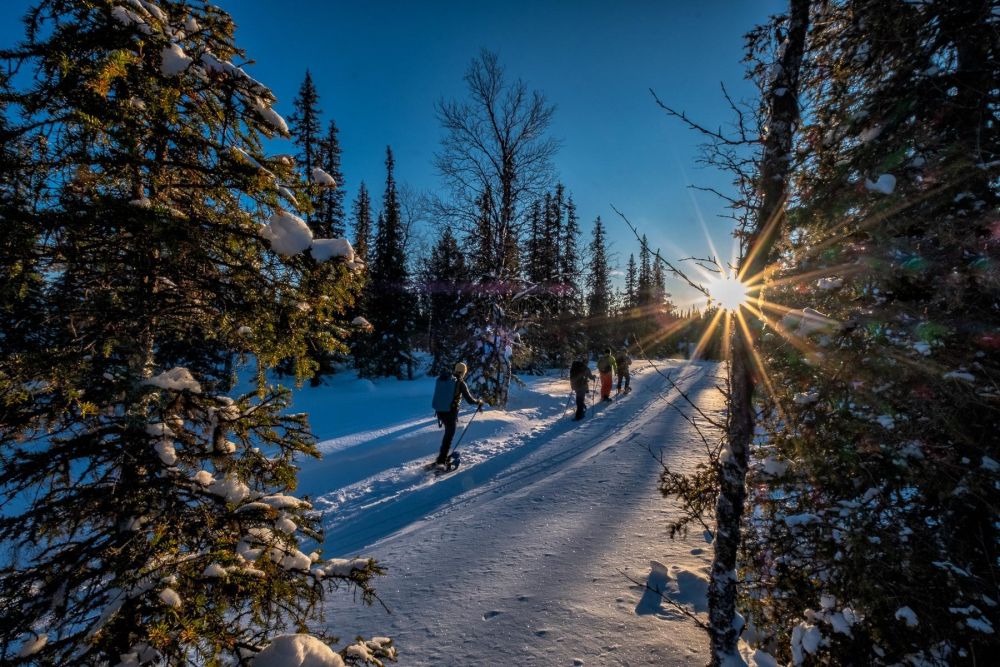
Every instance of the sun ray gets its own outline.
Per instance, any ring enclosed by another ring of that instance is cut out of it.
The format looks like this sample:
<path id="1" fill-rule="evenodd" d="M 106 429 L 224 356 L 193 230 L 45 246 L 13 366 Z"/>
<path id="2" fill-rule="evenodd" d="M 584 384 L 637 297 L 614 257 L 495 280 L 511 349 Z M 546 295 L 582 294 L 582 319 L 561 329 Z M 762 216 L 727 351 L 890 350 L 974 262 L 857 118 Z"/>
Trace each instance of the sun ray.
<path id="1" fill-rule="evenodd" d="M 773 384 L 765 369 L 763 361 L 760 357 L 755 345 L 753 344 L 754 338 L 743 316 L 742 312 L 736 311 L 735 316 L 740 326 L 745 343 L 757 372 L 759 378 L 764 385 L 767 392 L 771 397 L 773 401 L 779 417 L 783 422 L 787 422 L 786 415 Z"/>
<path id="2" fill-rule="evenodd" d="M 692 360 L 701 356 L 707 346 L 724 311 L 718 310 L 709 324 L 706 328 L 697 344 L 695 349 L 691 356 Z"/>
<path id="3" fill-rule="evenodd" d="M 773 232 L 775 227 L 778 225 L 784 214 L 785 202 L 787 195 L 785 195 L 775 208 L 759 234 L 755 235 L 754 239 L 767 239 Z M 741 263 L 741 268 L 737 275 L 737 279 L 745 282 L 745 274 L 754 263 L 763 245 L 760 243 L 755 243 L 749 250 L 748 254 Z"/>

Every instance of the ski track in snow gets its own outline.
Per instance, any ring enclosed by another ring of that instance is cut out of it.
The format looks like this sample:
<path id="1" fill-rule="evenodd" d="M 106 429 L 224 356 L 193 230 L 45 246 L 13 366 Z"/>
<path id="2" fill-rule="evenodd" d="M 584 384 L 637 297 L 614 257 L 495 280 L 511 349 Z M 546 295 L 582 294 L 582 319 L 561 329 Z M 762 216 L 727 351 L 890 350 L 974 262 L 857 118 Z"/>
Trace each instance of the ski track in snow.
<path id="1" fill-rule="evenodd" d="M 693 411 L 658 373 L 648 368 L 632 378 L 633 392 L 622 400 L 597 404 L 582 423 L 568 419 L 568 381 L 551 377 L 530 380 L 527 388 L 514 390 L 508 412 L 489 410 L 477 416 L 461 444 L 462 466 L 440 477 L 424 468 L 437 452 L 441 434 L 434 418 L 416 418 L 319 443 L 325 459 L 303 462 L 300 492 L 307 492 L 324 516 L 325 556 L 374 556 L 390 572 L 375 584 L 391 615 L 380 606 L 364 607 L 343 593 L 327 596 L 329 630 L 347 640 L 357 634 L 393 636 L 403 665 L 574 665 L 702 664 L 708 659 L 703 631 L 645 586 L 666 592 L 693 612 L 705 613 L 705 589 L 710 550 L 700 532 L 670 541 L 666 525 L 676 510 L 657 490 L 660 468 L 654 453 L 675 469 L 689 469 L 705 454 L 699 435 L 668 402 L 694 417 Z M 658 362 L 704 411 L 718 411 L 724 401 L 715 387 L 720 368 L 711 362 Z M 459 434 L 473 412 L 460 417 Z"/>

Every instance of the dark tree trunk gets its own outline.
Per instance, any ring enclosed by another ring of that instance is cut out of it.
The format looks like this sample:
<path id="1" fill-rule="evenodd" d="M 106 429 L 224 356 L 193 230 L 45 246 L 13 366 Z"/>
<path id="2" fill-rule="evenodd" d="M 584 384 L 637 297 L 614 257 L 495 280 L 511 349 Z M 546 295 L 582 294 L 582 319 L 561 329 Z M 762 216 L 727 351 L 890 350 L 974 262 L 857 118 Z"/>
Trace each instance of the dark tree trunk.
<path id="1" fill-rule="evenodd" d="M 753 341 L 746 340 L 736 329 L 729 342 L 731 349 L 729 417 L 727 427 L 727 449 L 720 462 L 720 488 L 716 508 L 716 534 L 708 595 L 709 609 L 709 632 L 712 651 L 711 666 L 721 666 L 727 657 L 736 655 L 740 629 L 734 625 L 737 595 L 737 560 L 746 492 L 745 482 L 748 465 L 748 454 L 755 427 L 754 394 L 755 382 L 751 357 Z M 781 227 L 791 162 L 786 158 L 791 152 L 795 126 L 799 118 L 798 103 L 799 77 L 809 19 L 810 0 L 791 0 L 787 39 L 779 59 L 780 68 L 770 85 L 768 108 L 769 134 L 765 137 L 759 180 L 762 199 L 747 255 L 742 261 L 739 275 L 744 282 L 758 276 L 764 268 Z"/>

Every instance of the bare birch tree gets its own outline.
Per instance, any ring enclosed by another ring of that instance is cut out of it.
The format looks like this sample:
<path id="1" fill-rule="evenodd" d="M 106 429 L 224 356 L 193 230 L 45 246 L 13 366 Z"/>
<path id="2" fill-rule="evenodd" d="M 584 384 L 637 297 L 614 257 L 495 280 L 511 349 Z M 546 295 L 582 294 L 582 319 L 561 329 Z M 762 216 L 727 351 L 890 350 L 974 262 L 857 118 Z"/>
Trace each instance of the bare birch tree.
<path id="1" fill-rule="evenodd" d="M 517 343 L 516 296 L 519 282 L 518 243 L 528 206 L 552 183 L 552 159 L 559 144 L 546 134 L 555 109 L 539 91 L 530 91 L 522 79 L 509 80 L 495 53 L 483 50 L 471 64 L 464 77 L 469 95 L 465 100 L 440 101 L 437 110 L 440 121 L 446 132 L 435 163 L 451 193 L 450 201 L 438 201 L 438 212 L 442 219 L 464 231 L 468 243 L 481 257 L 473 257 L 471 265 L 480 267 L 475 278 L 479 286 L 468 351 L 472 377 L 492 404 L 505 405 L 511 374 L 510 356 Z"/>

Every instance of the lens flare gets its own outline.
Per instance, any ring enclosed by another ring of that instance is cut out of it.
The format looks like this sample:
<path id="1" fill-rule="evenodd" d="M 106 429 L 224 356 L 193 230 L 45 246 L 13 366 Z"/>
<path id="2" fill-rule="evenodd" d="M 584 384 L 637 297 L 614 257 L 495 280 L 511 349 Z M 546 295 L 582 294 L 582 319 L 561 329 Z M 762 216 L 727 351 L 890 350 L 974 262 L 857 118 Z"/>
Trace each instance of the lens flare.
<path id="1" fill-rule="evenodd" d="M 737 311 L 748 301 L 748 286 L 733 276 L 726 276 L 712 280 L 706 285 L 712 300 L 718 304 L 722 309 L 730 311 Z"/>

